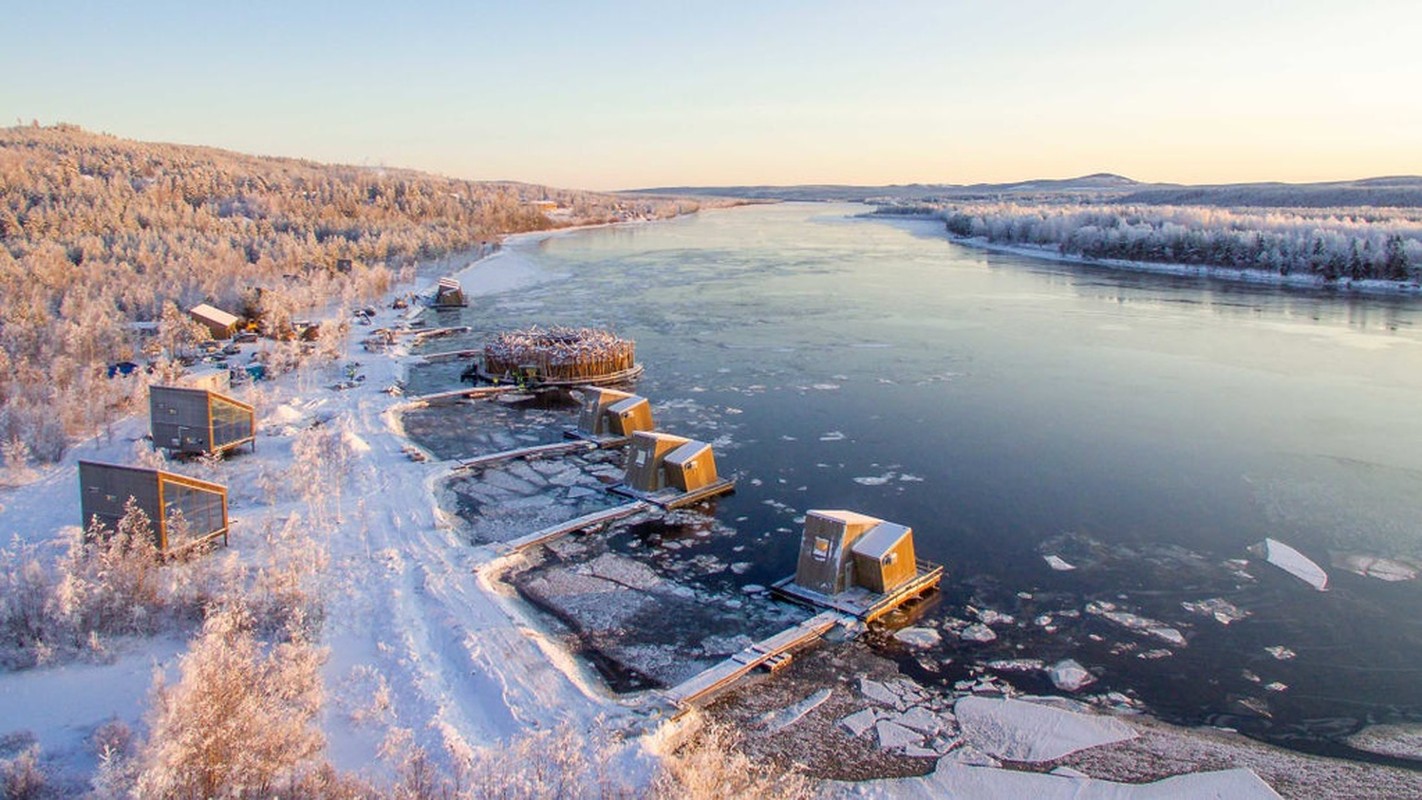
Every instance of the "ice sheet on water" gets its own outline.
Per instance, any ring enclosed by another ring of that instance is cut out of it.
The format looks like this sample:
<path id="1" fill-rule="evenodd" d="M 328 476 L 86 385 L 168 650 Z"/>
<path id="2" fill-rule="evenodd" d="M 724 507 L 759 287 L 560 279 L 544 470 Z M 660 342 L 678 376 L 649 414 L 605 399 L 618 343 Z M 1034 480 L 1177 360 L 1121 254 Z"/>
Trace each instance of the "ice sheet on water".
<path id="1" fill-rule="evenodd" d="M 1170 627 L 1159 621 L 1128 612 L 1120 611 L 1114 603 L 1103 601 L 1092 601 L 1085 606 L 1088 613 L 1099 616 L 1128 629 L 1145 633 L 1177 646 L 1185 646 L 1187 642 L 1184 636 L 1177 629 Z"/>
<path id="2" fill-rule="evenodd" d="M 937 630 L 924 627 L 908 627 L 895 632 L 894 639 L 912 648 L 928 648 L 936 646 L 941 642 L 941 636 Z"/>
<path id="3" fill-rule="evenodd" d="M 871 708 L 866 708 L 842 718 L 839 722 L 844 727 L 855 737 L 861 736 L 869 730 L 874 727 L 879 718 L 879 712 Z"/>
<path id="4" fill-rule="evenodd" d="M 1137 734 L 1130 726 L 1113 718 L 1074 712 L 1013 699 L 998 699 L 970 696 L 959 699 L 955 704 L 954 711 L 964 738 L 968 743 L 993 756 L 1013 761 L 1035 763 L 1054 760 L 1079 750 L 1134 738 Z"/>
<path id="5" fill-rule="evenodd" d="M 989 642 L 997 639 L 997 634 L 989 627 L 981 623 L 973 623 L 962 630 L 959 635 L 962 640 L 976 642 Z"/>
<path id="6" fill-rule="evenodd" d="M 1048 670 L 1048 676 L 1054 685 L 1060 690 L 1074 692 L 1091 683 L 1095 682 L 1096 678 L 1079 663 L 1072 659 L 1065 659 L 1051 666 Z"/>
<path id="7" fill-rule="evenodd" d="M 1249 612 L 1240 609 L 1232 603 L 1222 598 L 1213 598 L 1197 601 L 1182 601 L 1181 606 L 1187 611 L 1203 616 L 1211 617 L 1220 623 L 1224 625 L 1239 621 L 1249 616 Z"/>
<path id="8" fill-rule="evenodd" d="M 1320 591 L 1326 591 L 1328 582 L 1327 573 L 1313 561 L 1292 547 L 1271 538 L 1267 538 L 1262 542 L 1250 547 L 1250 551 L 1263 558 L 1270 563 L 1291 574 Z"/>
<path id="9" fill-rule="evenodd" d="M 1057 555 L 1046 555 L 1042 557 L 1053 571 L 1069 571 L 1077 569 L 1073 564 L 1069 563 Z"/>
<path id="10" fill-rule="evenodd" d="M 832 696 L 832 690 L 828 688 L 823 688 L 809 695 L 800 701 L 785 708 L 762 715 L 756 722 L 759 727 L 771 732 L 783 730 L 801 720 L 808 714 L 826 702 Z"/>
<path id="11" fill-rule="evenodd" d="M 1364 554 L 1334 553 L 1330 556 L 1332 566 L 1363 576 L 1391 582 L 1415 580 L 1420 572 L 1414 566 L 1395 560 Z"/>

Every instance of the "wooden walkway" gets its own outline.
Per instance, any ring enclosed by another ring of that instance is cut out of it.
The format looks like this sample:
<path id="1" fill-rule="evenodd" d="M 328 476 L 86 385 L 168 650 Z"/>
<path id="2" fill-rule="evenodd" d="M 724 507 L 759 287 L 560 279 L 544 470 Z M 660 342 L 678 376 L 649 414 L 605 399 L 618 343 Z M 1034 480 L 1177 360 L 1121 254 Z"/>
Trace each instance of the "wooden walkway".
<path id="1" fill-rule="evenodd" d="M 687 708 L 732 684 L 757 667 L 764 665 L 773 666 L 784 661 L 785 657 L 791 650 L 812 643 L 837 625 L 852 625 L 857 621 L 837 611 L 825 611 L 813 617 L 751 646 L 680 684 L 665 691 L 665 696 L 678 707 Z"/>
<path id="2" fill-rule="evenodd" d="M 636 501 L 585 515 L 566 522 L 550 526 L 502 544 L 501 549 L 512 552 L 521 552 L 577 531 L 582 530 L 627 517 L 639 512 L 650 509 L 651 505 L 640 501 Z"/>
<path id="3" fill-rule="evenodd" d="M 425 363 L 432 363 L 449 360 L 475 357 L 481 354 L 483 350 L 477 349 L 464 349 L 438 352 L 420 355 L 419 357 Z"/>
<path id="4" fill-rule="evenodd" d="M 466 398 L 484 397 L 513 392 L 521 391 L 517 386 L 511 384 L 499 386 L 479 386 L 415 396 L 408 399 L 406 405 L 426 404 L 443 400 Z"/>
<path id="5" fill-rule="evenodd" d="M 460 461 L 452 470 L 472 469 L 506 461 L 524 458 L 532 458 L 578 452 L 588 452 L 600 448 L 596 442 L 583 440 L 577 440 L 530 446 L 487 454 Z"/>

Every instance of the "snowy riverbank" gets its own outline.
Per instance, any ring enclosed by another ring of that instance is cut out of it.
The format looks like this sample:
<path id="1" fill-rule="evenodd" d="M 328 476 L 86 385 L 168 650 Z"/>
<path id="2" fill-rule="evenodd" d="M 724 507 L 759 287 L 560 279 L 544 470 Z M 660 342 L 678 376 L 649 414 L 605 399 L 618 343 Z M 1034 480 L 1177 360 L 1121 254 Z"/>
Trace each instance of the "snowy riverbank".
<path id="1" fill-rule="evenodd" d="M 440 770 L 504 749 L 520 736 L 568 725 L 588 748 L 598 747 L 609 731 L 627 735 L 617 768 L 630 784 L 642 785 L 655 766 L 653 751 L 666 708 L 651 694 L 615 696 L 582 663 L 541 630 L 536 617 L 495 575 L 509 563 L 496 547 L 471 545 L 438 495 L 450 463 L 411 461 L 397 409 L 405 400 L 389 390 L 402 380 L 409 351 L 365 352 L 357 325 L 336 359 L 236 391 L 259 407 L 256 452 L 242 451 L 214 467 L 193 463 L 167 466 L 229 485 L 233 529 L 229 554 L 247 564 L 260 564 L 268 540 L 290 520 L 301 517 L 323 559 L 318 586 L 325 613 L 320 640 L 328 655 L 322 672 L 326 698 L 320 722 L 327 744 L 324 756 L 337 768 L 380 782 L 390 780 L 397 767 L 388 758 L 392 742 L 408 741 L 425 749 Z M 153 667 L 172 677 L 184 644 L 172 636 L 115 640 L 105 658 L 0 674 L 0 737 L 27 729 L 41 746 L 46 766 L 82 788 L 96 761 L 85 740 L 96 727 L 115 717 L 140 731 Z M 1139 748 L 1050 776 L 982 762 L 964 764 L 965 747 L 945 740 L 952 753 L 931 776 L 830 788 L 860 796 L 907 797 L 949 792 L 1136 797 L 1222 792 L 1235 796 L 1273 796 L 1267 787 L 1246 771 L 1133 788 L 1104 780 L 1149 781 L 1183 773 L 1234 766 L 1226 757 L 1169 760 L 1134 738 L 1123 742 L 1113 734 L 1076 753 L 1099 753 L 1134 746 Z M 79 524 L 76 460 L 84 458 L 131 464 L 146 447 L 147 419 L 136 417 L 81 445 L 30 483 L 0 492 L 0 527 L 57 555 L 64 531 Z M 1004 703 L 1002 713 L 958 721 L 975 753 L 1012 760 L 1024 747 L 1083 740 L 1082 731 L 1142 730 L 1143 721 L 1080 712 L 1040 725 L 1041 713 Z M 538 266 L 531 249 L 557 231 L 511 237 L 497 254 L 469 263 L 448 262 L 469 297 L 500 293 L 560 278 Z M 295 443 L 312 430 L 337 431 L 345 453 L 342 468 L 318 504 L 303 492 Z M 1297 756 L 1235 741 L 1227 745 L 1258 756 L 1247 764 L 1272 784 L 1280 775 L 1328 769 L 1339 792 L 1378 768 Z M 379 304 L 372 327 L 396 327 L 407 315 L 391 308 L 390 296 Z M 1395 770 L 1384 787 L 1395 795 L 1417 786 Z M 879 736 L 877 727 L 912 711 L 886 708 L 867 736 Z M 428 290 L 434 275 L 424 275 L 422 285 L 399 287 L 401 293 Z M 1194 732 L 1171 729 L 1171 741 L 1199 739 Z M 810 710 L 783 723 L 785 729 L 816 713 Z"/>
<path id="2" fill-rule="evenodd" d="M 945 233 L 951 243 L 964 246 L 1098 268 L 1208 279 L 1260 285 L 1303 288 L 1326 292 L 1378 295 L 1422 296 L 1422 284 L 1380 280 L 1359 280 L 1341 279 L 1329 282 L 1319 276 L 1306 274 L 1281 275 L 1275 272 L 1210 266 L 1134 261 L 1118 259 L 1095 259 L 1063 253 L 1053 246 L 993 243 L 982 237 L 955 237 Z"/>

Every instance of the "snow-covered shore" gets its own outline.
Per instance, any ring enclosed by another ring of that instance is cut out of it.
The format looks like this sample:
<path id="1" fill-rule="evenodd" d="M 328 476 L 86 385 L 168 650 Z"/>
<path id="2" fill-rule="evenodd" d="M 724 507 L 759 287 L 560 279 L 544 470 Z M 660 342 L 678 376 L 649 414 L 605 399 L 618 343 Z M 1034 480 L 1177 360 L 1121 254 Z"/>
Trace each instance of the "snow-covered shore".
<path id="1" fill-rule="evenodd" d="M 1281 275 L 1275 272 L 1213 266 L 1134 261 L 1118 259 L 1095 259 L 1063 253 L 1053 246 L 993 243 L 982 237 L 955 237 L 946 235 L 951 243 L 969 247 L 1097 268 L 1189 277 L 1262 285 L 1304 288 L 1320 291 L 1374 295 L 1422 296 L 1422 284 L 1380 280 L 1359 280 L 1341 279 L 1329 282 L 1317 275 L 1297 274 Z"/>
<path id="2" fill-rule="evenodd" d="M 403 399 L 387 391 L 404 377 L 406 351 L 365 352 L 356 326 L 341 359 L 242 390 L 259 403 L 259 439 L 254 453 L 242 452 L 218 466 L 215 478 L 231 487 L 232 552 L 250 564 L 259 557 L 265 532 L 296 515 L 309 519 L 312 512 L 290 485 L 296 436 L 315 425 L 340 430 L 351 451 L 346 478 L 325 519 L 312 526 L 329 561 L 320 580 L 326 616 L 321 641 L 329 653 L 323 672 L 327 701 L 320 723 L 328 741 L 325 757 L 339 769 L 385 781 L 393 770 L 384 757 L 387 743 L 406 734 L 444 767 L 528 733 L 567 725 L 581 733 L 614 729 L 635 736 L 660 725 L 655 698 L 614 695 L 578 660 L 543 632 L 530 610 L 492 575 L 508 563 L 504 553 L 468 544 L 438 496 L 448 463 L 411 461 L 397 410 Z M 0 673 L 0 735 L 29 729 L 43 749 L 48 767 L 82 781 L 95 765 L 84 741 L 92 730 L 112 717 L 140 726 L 152 666 L 172 674 L 182 643 L 168 637 L 114 642 L 112 660 Z M 1176 796 L 1241 791 L 1267 797 L 1269 789 L 1247 773 L 1134 787 L 1068 774 L 1051 776 L 1049 787 L 1015 770 L 947 761 L 930 777 L 833 789 L 866 796 L 922 796 L 926 793 L 997 791 L 1000 797 L 1023 791 L 1118 797 Z M 28 485 L 0 491 L 0 528 L 57 552 L 61 529 L 78 525 L 77 458 L 130 463 L 142 447 L 148 420 L 137 417 L 120 422 L 110 434 L 83 443 Z M 566 231 L 511 236 L 500 251 L 481 260 L 450 259 L 440 269 L 454 271 L 468 296 L 492 295 L 560 278 L 541 269 L 528 254 L 539 241 Z M 635 743 L 618 763 L 634 785 L 646 779 L 655 762 Z M 396 326 L 405 315 L 384 299 L 372 324 Z M 335 388 L 351 363 L 365 379 L 348 388 Z M 1191 765 L 1176 765 L 1136 781 L 1192 771 Z M 1018 730 L 1019 737 L 1053 737 L 1053 730 Z M 434 277 L 426 274 L 416 291 L 428 289 Z"/>

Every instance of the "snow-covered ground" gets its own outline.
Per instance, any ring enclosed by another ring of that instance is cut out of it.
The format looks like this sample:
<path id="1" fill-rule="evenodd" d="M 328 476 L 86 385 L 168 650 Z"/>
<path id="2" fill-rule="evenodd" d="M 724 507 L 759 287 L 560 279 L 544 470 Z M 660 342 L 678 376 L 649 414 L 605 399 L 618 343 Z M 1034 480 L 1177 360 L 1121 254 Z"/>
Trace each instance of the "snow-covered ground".
<path id="1" fill-rule="evenodd" d="M 260 430 L 255 452 L 240 452 L 216 467 L 210 478 L 229 485 L 233 554 L 255 564 L 266 532 L 297 514 L 311 521 L 329 560 L 321 576 L 326 703 L 321 722 L 328 742 L 326 756 L 335 767 L 380 781 L 392 773 L 382 759 L 382 744 L 406 735 L 444 765 L 526 733 L 566 725 L 583 732 L 612 729 L 634 734 L 657 730 L 667 708 L 652 695 L 616 696 L 538 626 L 537 617 L 492 575 L 506 568 L 511 557 L 490 546 L 472 546 L 437 500 L 436 486 L 449 472 L 448 462 L 411 460 L 397 410 L 404 398 L 390 391 L 404 376 L 402 348 L 374 354 L 362 348 L 363 326 L 354 326 L 343 358 L 237 391 L 258 403 Z M 50 772 L 81 783 L 95 766 L 85 741 L 98 726 L 117 718 L 140 730 L 153 671 L 173 673 L 185 643 L 171 636 L 113 642 L 105 659 L 0 673 L 0 737 L 28 730 L 41 747 Z M 929 777 L 831 788 L 833 794 L 877 797 L 938 795 L 1130 797 L 1197 796 L 1268 797 L 1273 793 L 1252 772 L 1236 770 L 1131 788 L 1074 774 L 1039 775 L 945 758 Z M 66 530 L 79 524 L 78 459 L 132 463 L 144 447 L 147 420 L 136 416 L 76 448 L 25 485 L 0 491 L 0 530 L 58 556 Z M 1121 722 L 1043 707 L 989 706 L 974 702 L 958 714 L 974 748 L 986 753 L 1005 740 L 1003 757 L 1074 751 L 1079 746 L 1130 738 Z M 317 424 L 340 430 L 351 454 L 345 480 L 314 509 L 295 481 L 293 443 L 301 431 Z M 499 253 L 474 264 L 445 261 L 471 296 L 506 291 L 552 279 L 523 254 L 540 235 L 512 238 Z M 635 746 L 621 763 L 634 779 L 651 771 L 651 757 Z M 396 326 L 407 312 L 392 309 L 388 300 L 380 304 L 372 326 Z M 825 702 L 815 702 L 780 713 L 781 727 L 790 726 Z M 365 378 L 347 388 L 334 388 L 352 371 Z M 875 716 L 870 725 L 904 725 Z M 192 464 L 172 467 L 191 472 L 210 468 Z"/>
<path id="2" fill-rule="evenodd" d="M 1215 279 L 1235 282 L 1387 295 L 1422 295 L 1422 284 L 1371 279 L 1363 280 L 1341 279 L 1328 283 L 1321 276 L 1299 273 L 1281 275 L 1275 272 L 1214 266 L 1138 261 L 1119 259 L 1095 259 L 1082 256 L 1062 253 L 1053 245 L 1004 244 L 991 242 L 982 237 L 948 237 L 955 244 L 1061 262 L 1129 271 Z"/>

